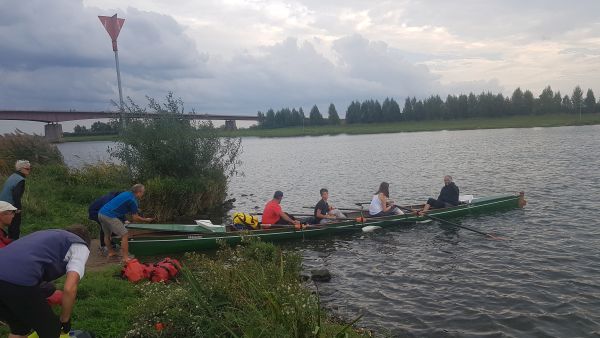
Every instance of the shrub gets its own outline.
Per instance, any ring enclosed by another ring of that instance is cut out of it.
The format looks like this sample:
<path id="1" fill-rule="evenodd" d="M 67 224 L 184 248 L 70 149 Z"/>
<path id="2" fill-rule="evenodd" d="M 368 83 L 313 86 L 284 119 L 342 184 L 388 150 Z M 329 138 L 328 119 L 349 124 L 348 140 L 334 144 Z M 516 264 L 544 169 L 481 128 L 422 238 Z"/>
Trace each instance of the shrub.
<path id="1" fill-rule="evenodd" d="M 184 115 L 185 110 L 181 99 L 176 99 L 169 93 L 164 104 L 149 97 L 148 109 L 143 109 L 130 100 L 127 109 L 129 113 L 148 114 L 146 118 L 141 118 L 128 122 L 119 135 L 117 145 L 111 150 L 111 154 L 127 166 L 134 180 L 142 182 L 146 185 L 146 195 L 142 202 L 142 207 L 148 215 L 152 214 L 158 221 L 189 220 L 200 215 L 214 214 L 222 205 L 226 195 L 226 186 L 228 178 L 238 173 L 237 169 L 240 163 L 238 156 L 241 150 L 241 138 L 221 138 L 211 122 L 193 124 Z"/>
<path id="2" fill-rule="evenodd" d="M 130 100 L 127 109 L 129 113 L 153 115 L 152 117 L 142 118 L 130 121 L 122 130 L 118 138 L 118 143 L 110 154 L 120 160 L 131 170 L 135 179 L 142 181 L 157 177 L 175 177 L 179 178 L 196 177 L 201 177 L 216 171 L 223 173 L 227 178 L 237 173 L 237 168 L 240 163 L 238 156 L 241 150 L 241 138 L 220 138 L 217 131 L 210 122 L 199 123 L 195 126 L 184 115 L 185 110 L 181 99 L 174 98 L 172 92 L 166 96 L 166 103 L 162 104 L 149 97 L 148 109 L 143 109 Z"/>
<path id="3" fill-rule="evenodd" d="M 206 214 L 218 214 L 220 206 L 226 195 L 226 181 L 224 177 L 218 173 L 214 173 L 213 177 L 207 176 L 199 178 L 188 178 L 158 177 L 150 179 L 145 182 L 146 188 L 146 194 L 141 202 L 141 209 L 146 213 L 153 216 L 159 221 L 177 220 L 185 222 L 195 219 L 202 218 L 207 218 Z"/>

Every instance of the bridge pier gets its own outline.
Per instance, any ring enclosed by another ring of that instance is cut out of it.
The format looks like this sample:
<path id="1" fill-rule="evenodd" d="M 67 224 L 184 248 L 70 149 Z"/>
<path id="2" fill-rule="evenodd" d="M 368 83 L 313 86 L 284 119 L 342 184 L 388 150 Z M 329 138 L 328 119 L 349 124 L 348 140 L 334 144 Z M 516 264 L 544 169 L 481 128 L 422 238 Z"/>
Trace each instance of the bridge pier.
<path id="1" fill-rule="evenodd" d="M 225 130 L 236 130 L 237 128 L 236 124 L 236 120 L 225 120 Z"/>
<path id="2" fill-rule="evenodd" d="M 63 136 L 62 125 L 58 123 L 49 123 L 45 125 L 44 130 L 44 138 L 50 142 L 60 142 L 63 140 Z"/>

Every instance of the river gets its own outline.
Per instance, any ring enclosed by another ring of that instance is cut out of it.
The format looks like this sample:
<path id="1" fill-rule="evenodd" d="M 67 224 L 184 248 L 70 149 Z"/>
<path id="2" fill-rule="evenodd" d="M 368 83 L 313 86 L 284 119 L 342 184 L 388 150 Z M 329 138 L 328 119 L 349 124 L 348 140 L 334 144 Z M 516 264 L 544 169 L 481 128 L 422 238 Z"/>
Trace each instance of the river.
<path id="1" fill-rule="evenodd" d="M 480 196 L 525 192 L 528 205 L 523 209 L 456 220 L 461 224 L 507 237 L 509 241 L 492 241 L 469 231 L 454 231 L 435 222 L 368 233 L 287 244 L 287 248 L 302 253 L 306 268 L 328 268 L 332 274 L 332 281 L 318 285 L 322 302 L 336 314 L 349 320 L 363 314 L 359 324 L 396 337 L 577 337 L 600 336 L 600 238 L 598 202 L 600 179 L 600 126 L 429 132 L 350 136 L 346 135 L 296 138 L 243 138 L 243 176 L 232 178 L 229 194 L 237 199 L 235 210 L 247 212 L 262 208 L 276 189 L 285 192 L 282 204 L 285 211 L 305 213 L 304 205 L 314 205 L 319 199 L 319 188 L 329 188 L 331 204 L 342 207 L 353 207 L 355 202 L 368 202 L 382 180 L 389 182 L 391 197 L 401 203 L 423 202 L 428 197 L 437 197 L 444 175 L 451 174 L 462 193 Z M 106 150 L 111 142 L 61 143 L 60 148 L 70 165 L 107 159 Z"/>

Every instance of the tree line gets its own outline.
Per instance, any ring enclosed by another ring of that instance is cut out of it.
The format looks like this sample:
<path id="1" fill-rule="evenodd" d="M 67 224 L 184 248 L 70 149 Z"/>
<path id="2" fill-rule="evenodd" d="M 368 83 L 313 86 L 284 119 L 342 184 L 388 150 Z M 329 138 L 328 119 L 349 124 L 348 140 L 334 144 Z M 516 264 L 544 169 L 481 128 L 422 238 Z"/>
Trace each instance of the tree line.
<path id="1" fill-rule="evenodd" d="M 119 127 L 119 123 L 116 121 L 112 121 L 105 123 L 100 121 L 96 121 L 91 125 L 89 129 L 85 126 L 78 125 L 78 124 L 74 127 L 72 135 L 105 135 L 118 134 Z"/>
<path id="2" fill-rule="evenodd" d="M 436 120 L 440 120 L 482 117 L 493 117 L 554 114 L 558 113 L 583 114 L 595 113 L 600 111 L 600 101 L 596 101 L 593 89 L 588 89 L 585 95 L 580 87 L 576 86 L 571 95 L 562 95 L 560 91 L 555 92 L 548 85 L 537 98 L 530 90 L 515 89 L 510 97 L 489 92 L 483 92 L 477 95 L 473 93 L 447 96 L 445 101 L 438 95 L 433 95 L 427 98 L 418 100 L 414 97 L 405 98 L 403 109 L 393 98 L 386 98 L 381 104 L 378 100 L 352 101 L 346 110 L 346 124 L 364 123 Z M 308 118 L 304 115 L 303 108 L 293 109 L 286 108 L 276 111 L 269 109 L 266 113 L 258 112 L 258 128 L 277 128 L 293 126 L 322 125 L 330 124 L 335 125 L 341 123 L 335 105 L 331 103 L 328 110 L 328 117 L 324 118 L 315 104 L 312 108 Z"/>
<path id="3" fill-rule="evenodd" d="M 277 111 L 270 109 L 265 113 L 258 111 L 258 126 L 262 128 L 277 128 L 293 126 L 324 125 L 328 124 L 335 125 L 342 123 L 334 104 L 330 103 L 328 111 L 328 117 L 324 118 L 316 105 L 313 106 L 307 119 L 302 107 L 298 109 L 294 108 L 284 108 Z"/>

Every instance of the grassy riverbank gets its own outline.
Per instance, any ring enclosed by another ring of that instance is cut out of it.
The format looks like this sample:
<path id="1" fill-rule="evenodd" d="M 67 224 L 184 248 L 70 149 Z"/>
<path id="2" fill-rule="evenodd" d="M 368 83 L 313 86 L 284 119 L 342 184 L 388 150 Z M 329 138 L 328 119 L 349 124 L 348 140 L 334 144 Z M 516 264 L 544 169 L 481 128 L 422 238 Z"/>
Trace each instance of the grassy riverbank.
<path id="1" fill-rule="evenodd" d="M 583 114 L 580 119 L 579 115 L 567 114 L 557 114 L 553 115 L 538 115 L 516 116 L 496 118 L 480 118 L 449 120 L 416 121 L 387 123 L 335 125 L 296 127 L 269 129 L 239 129 L 235 131 L 220 131 L 221 135 L 225 136 L 248 137 L 286 137 L 349 134 L 371 134 L 428 131 L 489 129 L 512 128 L 550 127 L 580 125 L 591 125 L 600 124 L 600 114 Z M 64 138 L 64 142 L 103 141 L 112 141 L 116 140 L 116 135 L 100 135 L 96 136 L 69 136 Z"/>
<path id="2" fill-rule="evenodd" d="M 240 129 L 236 131 L 224 132 L 224 135 L 231 136 L 282 137 L 331 135 L 346 134 L 370 134 L 426 131 L 457 130 L 493 129 L 508 128 L 551 127 L 577 125 L 591 125 L 600 124 L 600 114 L 592 114 L 582 115 L 581 119 L 575 115 L 560 114 L 556 115 L 528 116 L 519 116 L 496 118 L 480 118 L 453 120 L 416 121 L 391 123 L 357 124 L 330 126 L 314 126 L 272 129 Z"/>
<path id="3" fill-rule="evenodd" d="M 342 331 L 341 337 L 364 337 L 369 333 L 358 332 L 332 319 L 321 309 L 318 299 L 300 277 L 301 258 L 294 252 L 283 252 L 272 244 L 253 242 L 235 250 L 226 248 L 212 256 L 194 255 L 182 259 L 190 271 L 188 277 L 171 284 L 132 284 L 119 278 L 120 265 L 98 255 L 97 249 L 92 249 L 87 271 L 79 287 L 78 298 L 73 315 L 73 328 L 92 331 L 99 337 L 237 336 L 294 337 L 334 337 Z M 87 207 L 92 200 L 110 190 L 124 189 L 131 185 L 124 170 L 112 165 L 100 165 L 73 171 L 61 165 L 34 166 L 27 180 L 24 201 L 22 230 L 24 234 L 47 228 L 61 228 L 74 223 L 84 223 L 93 233 L 97 233 L 97 225 L 87 220 Z M 165 330 L 156 331 L 155 323 L 164 323 Z M 7 327 L 0 327 L 0 335 L 8 335 Z M 193 284 L 202 285 L 200 292 Z"/>

